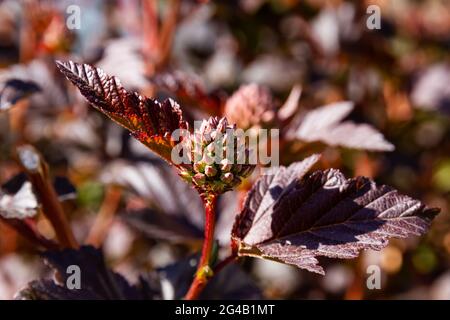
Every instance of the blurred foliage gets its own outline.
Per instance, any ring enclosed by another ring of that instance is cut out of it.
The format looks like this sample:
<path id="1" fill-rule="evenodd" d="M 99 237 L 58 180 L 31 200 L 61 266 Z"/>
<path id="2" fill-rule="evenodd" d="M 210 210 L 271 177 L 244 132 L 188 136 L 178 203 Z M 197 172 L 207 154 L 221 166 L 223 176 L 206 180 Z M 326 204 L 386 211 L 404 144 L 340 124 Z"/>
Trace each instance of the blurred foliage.
<path id="1" fill-rule="evenodd" d="M 35 82 L 41 91 L 19 101 L 7 112 L 0 111 L 0 180 L 2 184 L 21 170 L 14 160 L 14 147 L 27 142 L 36 146 L 48 161 L 51 175 L 68 176 L 77 188 L 77 202 L 66 204 L 77 239 L 86 239 L 93 223 L 108 226 L 108 232 L 96 234 L 94 238 L 103 244 L 106 258 L 128 278 L 134 279 L 142 266 L 148 269 L 188 257 L 199 246 L 188 244 L 163 246 L 130 228 L 117 215 L 129 209 L 141 209 L 149 205 L 155 209 L 161 209 L 159 201 L 168 207 L 171 201 L 158 194 L 164 184 L 154 172 L 160 165 L 152 154 L 130 138 L 126 132 L 91 109 L 55 69 L 54 60 L 72 60 L 94 64 L 119 77 L 125 88 L 160 98 L 171 96 L 180 101 L 189 121 L 223 111 L 222 100 L 243 84 L 256 82 L 269 87 L 277 102 L 285 101 L 294 84 L 302 85 L 302 93 L 297 112 L 301 114 L 316 107 L 337 101 L 352 100 L 356 106 L 346 120 L 369 124 L 378 129 L 395 147 L 394 152 L 380 153 L 318 145 L 288 144 L 281 157 L 283 164 L 302 158 L 316 150 L 323 151 L 322 166 L 339 168 L 349 176 L 366 175 L 443 210 L 426 237 L 393 242 L 381 252 L 366 252 L 354 261 L 323 261 L 328 274 L 323 277 L 271 262 L 243 260 L 242 266 L 261 286 L 265 297 L 274 298 L 360 299 L 401 298 L 450 299 L 450 293 L 450 91 L 450 4 L 448 0 L 413 1 L 275 0 L 189 1 L 80 0 L 46 1 L 32 0 L 20 1 L 0 0 L 0 85 L 13 78 Z M 31 246 L 0 220 L 0 298 L 10 298 L 28 281 L 47 272 L 33 260 L 21 263 Z M 210 99 L 201 105 L 177 92 L 165 90 L 155 85 L 157 75 L 175 70 L 200 78 Z M 368 290 L 365 285 L 367 265 L 380 265 L 383 274 L 381 290 Z M 69 30 L 65 24 L 67 6 L 74 4 L 81 8 L 81 29 Z M 381 11 L 381 30 L 370 30 L 366 28 L 367 6 L 377 4 Z M 109 207 L 106 189 L 112 184 L 121 184 L 124 190 Z M 112 173 L 108 170 L 115 161 L 127 161 L 135 170 L 122 167 Z M 48 228 L 43 218 L 37 227 Z"/>

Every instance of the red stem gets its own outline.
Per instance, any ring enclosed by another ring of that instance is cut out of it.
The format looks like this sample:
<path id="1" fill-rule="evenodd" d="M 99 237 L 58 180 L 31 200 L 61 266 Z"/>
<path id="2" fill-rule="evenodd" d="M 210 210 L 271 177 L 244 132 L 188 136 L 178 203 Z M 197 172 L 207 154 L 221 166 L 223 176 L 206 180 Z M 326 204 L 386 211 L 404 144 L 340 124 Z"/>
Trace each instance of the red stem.
<path id="1" fill-rule="evenodd" d="M 216 196 L 212 196 L 208 198 L 202 198 L 205 206 L 205 226 L 204 241 L 200 260 L 195 277 L 188 292 L 185 297 L 186 300 L 192 300 L 196 299 L 205 286 L 208 281 L 213 275 L 213 271 L 209 265 L 214 241 L 215 212 L 216 204 Z"/>
<path id="2" fill-rule="evenodd" d="M 30 219 L 26 219 L 22 220 L 18 219 L 5 219 L 0 216 L 0 221 L 5 223 L 15 230 L 26 239 L 33 244 L 44 247 L 49 250 L 54 250 L 58 249 L 58 244 L 51 240 L 46 238 L 38 232 L 35 226 L 33 221 Z"/>

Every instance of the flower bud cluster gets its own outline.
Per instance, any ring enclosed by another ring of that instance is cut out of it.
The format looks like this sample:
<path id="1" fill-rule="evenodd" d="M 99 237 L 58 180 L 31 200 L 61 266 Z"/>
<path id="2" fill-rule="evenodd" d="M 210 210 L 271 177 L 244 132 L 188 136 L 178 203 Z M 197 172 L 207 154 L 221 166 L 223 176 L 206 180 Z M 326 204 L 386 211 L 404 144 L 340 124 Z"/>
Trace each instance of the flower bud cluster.
<path id="1" fill-rule="evenodd" d="M 242 180 L 250 175 L 255 166 L 249 163 L 249 151 L 244 141 L 236 133 L 236 126 L 229 125 L 226 118 L 211 117 L 209 120 L 204 120 L 199 129 L 190 134 L 187 141 L 183 141 L 187 148 L 190 165 L 179 165 L 179 175 L 184 179 L 190 182 L 203 194 L 220 194 L 233 189 L 240 184 Z"/>

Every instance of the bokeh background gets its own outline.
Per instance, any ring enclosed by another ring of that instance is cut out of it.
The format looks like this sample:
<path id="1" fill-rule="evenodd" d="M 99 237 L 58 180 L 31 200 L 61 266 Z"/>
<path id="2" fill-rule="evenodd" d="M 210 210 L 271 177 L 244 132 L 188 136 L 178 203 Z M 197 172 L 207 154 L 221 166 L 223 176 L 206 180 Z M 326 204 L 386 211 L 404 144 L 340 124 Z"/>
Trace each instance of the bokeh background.
<path id="1" fill-rule="evenodd" d="M 89 107 L 75 90 L 55 69 L 54 59 L 71 60 L 93 64 L 120 78 L 124 86 L 148 95 L 164 97 L 173 94 L 168 90 L 160 90 L 152 79 L 169 70 L 181 71 L 202 82 L 206 91 L 217 97 L 231 93 L 242 84 L 254 82 L 268 86 L 278 100 L 284 101 L 295 84 L 302 87 L 299 110 L 307 110 L 336 101 L 351 100 L 356 105 L 349 119 L 374 125 L 396 148 L 393 152 L 379 153 L 328 147 L 323 147 L 324 165 L 342 169 L 347 176 L 366 175 L 442 210 L 426 236 L 404 240 L 394 240 L 381 252 L 364 251 L 358 259 L 348 261 L 324 260 L 326 276 L 318 276 L 286 265 L 260 260 L 245 260 L 240 265 L 261 288 L 265 297 L 281 299 L 450 299 L 450 219 L 449 215 L 450 169 L 450 0 L 344 1 L 339 0 L 143 1 L 126 0 L 106 1 L 4 1 L 0 2 L 0 81 L 13 77 L 35 81 L 43 90 L 8 112 L 0 114 L 0 182 L 4 183 L 21 170 L 12 156 L 13 146 L 19 142 L 32 144 L 41 152 L 51 168 L 51 174 L 69 177 L 78 193 L 63 203 L 77 237 L 103 247 L 108 263 L 132 281 L 140 273 L 169 265 L 199 249 L 199 244 L 169 239 L 128 222 L 120 217 L 126 209 L 150 205 L 166 208 L 171 205 L 171 188 L 164 173 L 167 168 L 123 130 Z M 29 281 L 50 273 L 30 245 L 8 226 L 0 221 L 0 299 L 9 299 Z M 367 265 L 379 265 L 382 271 L 382 289 L 369 291 L 366 286 Z M 381 30 L 369 30 L 366 25 L 368 5 L 377 5 L 381 14 Z M 80 29 L 69 30 L 65 22 L 73 12 L 67 9 L 74 4 L 80 11 Z M 209 112 L 194 103 L 182 104 L 191 119 L 202 118 Z M 55 236 L 45 217 L 40 217 L 37 225 L 41 233 L 50 238 Z M 232 195 L 222 204 L 236 214 L 236 204 Z M 289 163 L 294 155 L 281 155 L 282 162 Z"/>

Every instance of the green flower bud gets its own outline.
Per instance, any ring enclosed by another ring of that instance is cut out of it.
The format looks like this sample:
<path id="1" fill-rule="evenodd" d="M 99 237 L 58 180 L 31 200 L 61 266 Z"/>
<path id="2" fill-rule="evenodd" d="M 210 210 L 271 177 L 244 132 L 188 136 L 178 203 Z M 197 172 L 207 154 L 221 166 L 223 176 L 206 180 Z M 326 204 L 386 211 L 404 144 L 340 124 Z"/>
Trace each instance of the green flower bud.
<path id="1" fill-rule="evenodd" d="M 225 118 L 210 117 L 208 121 L 204 120 L 199 128 L 187 138 L 186 143 L 189 146 L 190 158 L 193 162 L 189 164 L 182 164 L 177 168 L 181 171 L 180 175 L 187 181 L 191 180 L 195 187 L 202 195 L 215 194 L 220 194 L 233 189 L 254 169 L 254 165 L 244 164 L 234 164 L 232 160 L 237 158 L 238 153 L 246 155 L 248 152 L 244 146 L 238 146 L 237 141 L 238 139 L 232 130 L 236 130 L 236 126 L 230 126 Z M 245 164 L 249 159 L 243 159 Z M 223 159 L 226 155 L 228 158 Z"/>
<path id="2" fill-rule="evenodd" d="M 195 162 L 193 166 L 194 170 L 198 173 L 204 173 L 205 168 L 206 164 L 205 163 L 200 161 L 201 162 Z"/>
<path id="3" fill-rule="evenodd" d="M 193 181 L 192 180 L 192 177 L 190 173 L 187 171 L 180 171 L 179 173 L 180 177 L 189 182 Z"/>
<path id="4" fill-rule="evenodd" d="M 201 173 L 198 173 L 194 175 L 192 179 L 194 183 L 198 186 L 202 186 L 206 181 L 206 177 L 205 175 Z"/>

